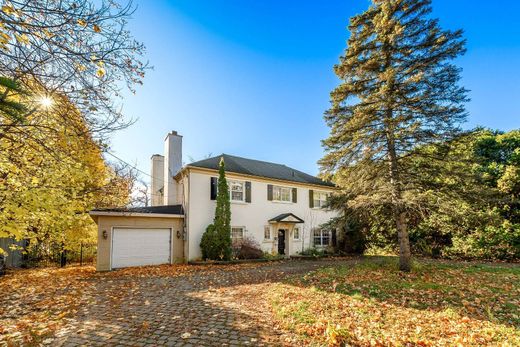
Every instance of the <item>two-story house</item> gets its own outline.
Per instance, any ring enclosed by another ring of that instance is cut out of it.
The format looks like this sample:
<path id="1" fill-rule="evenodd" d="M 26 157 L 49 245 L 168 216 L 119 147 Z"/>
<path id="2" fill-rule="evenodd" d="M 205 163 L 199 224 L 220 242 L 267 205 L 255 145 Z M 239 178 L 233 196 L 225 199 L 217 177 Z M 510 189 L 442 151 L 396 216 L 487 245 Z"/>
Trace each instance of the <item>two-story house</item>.
<path id="1" fill-rule="evenodd" d="M 259 244 L 262 250 L 274 254 L 293 255 L 311 247 L 326 247 L 331 241 L 330 231 L 319 227 L 330 220 L 336 213 L 323 207 L 329 194 L 334 191 L 334 185 L 313 176 L 280 164 L 248 159 L 224 154 L 185 165 L 182 164 L 182 137 L 174 131 L 166 135 L 164 155 L 153 155 L 151 166 L 151 207 L 103 209 L 91 211 L 91 215 L 98 224 L 98 270 L 109 270 L 113 268 L 179 262 L 201 258 L 200 241 L 207 226 L 213 222 L 216 201 L 218 168 L 220 160 L 224 158 L 231 202 L 232 240 L 251 238 Z"/>

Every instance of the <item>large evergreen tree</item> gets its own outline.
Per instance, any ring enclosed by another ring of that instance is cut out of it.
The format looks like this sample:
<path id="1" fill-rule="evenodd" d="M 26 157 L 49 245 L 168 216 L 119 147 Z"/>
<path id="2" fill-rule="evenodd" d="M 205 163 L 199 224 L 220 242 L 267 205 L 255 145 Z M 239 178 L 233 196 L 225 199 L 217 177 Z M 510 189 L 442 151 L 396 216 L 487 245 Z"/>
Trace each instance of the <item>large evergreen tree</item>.
<path id="1" fill-rule="evenodd" d="M 446 142 L 459 133 L 459 124 L 467 117 L 463 104 L 467 100 L 466 90 L 458 85 L 460 69 L 450 62 L 465 51 L 462 31 L 447 31 L 440 28 L 437 20 L 430 18 L 431 0 L 372 0 L 372 4 L 367 11 L 351 18 L 349 28 L 351 34 L 346 51 L 334 71 L 343 82 L 331 93 L 331 108 L 326 112 L 325 119 L 331 130 L 330 136 L 322 142 L 327 152 L 320 162 L 324 173 L 334 175 L 338 184 L 353 197 L 349 202 L 350 207 L 368 210 L 383 207 L 391 211 L 397 231 L 400 249 L 400 270 L 409 271 L 411 258 L 407 222 L 409 212 L 417 208 L 420 203 L 416 198 L 423 188 L 417 183 L 409 164 L 411 157 L 428 155 L 423 151 L 415 150 L 423 146 Z"/>

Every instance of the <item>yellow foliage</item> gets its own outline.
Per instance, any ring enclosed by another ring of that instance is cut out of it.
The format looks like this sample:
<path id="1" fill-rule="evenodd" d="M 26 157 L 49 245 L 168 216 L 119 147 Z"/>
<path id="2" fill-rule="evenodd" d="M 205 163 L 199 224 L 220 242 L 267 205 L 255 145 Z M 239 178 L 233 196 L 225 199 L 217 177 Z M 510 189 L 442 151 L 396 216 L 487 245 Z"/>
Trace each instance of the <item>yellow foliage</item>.
<path id="1" fill-rule="evenodd" d="M 0 211 L 0 237 L 10 236 L 19 239 L 29 239 L 31 245 L 46 242 L 50 244 L 63 244 L 67 247 L 73 247 L 82 242 L 90 242 L 95 239 L 95 225 L 86 212 L 97 206 L 125 205 L 128 201 L 128 188 L 131 183 L 120 177 L 105 163 L 98 142 L 93 139 L 81 114 L 66 98 L 60 95 L 53 95 L 53 106 L 30 113 L 21 121 L 16 121 L 0 113 L 0 124 L 9 125 L 0 129 Z M 32 104 L 31 96 L 12 94 L 10 98 L 24 104 Z M 43 95 L 38 84 L 34 82 L 31 95 Z"/>

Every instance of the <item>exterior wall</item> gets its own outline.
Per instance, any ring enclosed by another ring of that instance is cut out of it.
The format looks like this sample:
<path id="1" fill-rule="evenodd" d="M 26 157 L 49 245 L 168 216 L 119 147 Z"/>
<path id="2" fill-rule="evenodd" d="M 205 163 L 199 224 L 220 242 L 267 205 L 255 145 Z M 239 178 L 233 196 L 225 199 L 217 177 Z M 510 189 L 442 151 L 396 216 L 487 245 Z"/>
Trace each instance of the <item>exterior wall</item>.
<path id="1" fill-rule="evenodd" d="M 301 240 L 294 240 L 290 225 L 280 226 L 289 228 L 290 241 L 286 242 L 286 250 L 292 255 L 312 246 L 311 229 L 329 221 L 337 212 L 309 207 L 309 190 L 332 192 L 334 188 L 299 184 L 243 176 L 230 173 L 226 173 L 227 179 L 232 179 L 251 182 L 251 203 L 239 202 L 231 202 L 231 214 L 232 226 L 245 227 L 244 237 L 250 237 L 255 239 L 264 251 L 271 252 L 277 252 L 277 241 L 273 240 L 277 234 L 278 226 L 267 221 L 283 213 L 292 213 L 304 220 L 305 224 L 295 224 L 300 228 Z M 210 177 L 218 177 L 217 172 L 205 172 L 190 168 L 188 173 L 189 177 L 188 200 L 185 207 L 188 231 L 188 247 L 187 254 L 190 261 L 201 257 L 200 240 L 207 226 L 213 221 L 216 201 L 210 199 Z M 297 203 L 267 201 L 267 188 L 268 184 L 297 188 Z M 264 228 L 267 224 L 271 226 L 271 240 L 264 240 Z"/>
<path id="2" fill-rule="evenodd" d="M 182 235 L 179 239 L 177 236 L 177 230 L 182 234 L 183 218 L 140 217 L 127 215 L 129 216 L 97 216 L 98 232 L 98 238 L 97 261 L 96 265 L 97 271 L 106 271 L 111 270 L 111 257 L 112 235 L 112 228 L 117 227 L 154 228 L 171 228 L 173 232 L 172 241 L 172 252 L 171 256 L 172 262 L 183 262 L 184 259 Z M 107 239 L 103 239 L 103 231 L 107 231 Z"/>

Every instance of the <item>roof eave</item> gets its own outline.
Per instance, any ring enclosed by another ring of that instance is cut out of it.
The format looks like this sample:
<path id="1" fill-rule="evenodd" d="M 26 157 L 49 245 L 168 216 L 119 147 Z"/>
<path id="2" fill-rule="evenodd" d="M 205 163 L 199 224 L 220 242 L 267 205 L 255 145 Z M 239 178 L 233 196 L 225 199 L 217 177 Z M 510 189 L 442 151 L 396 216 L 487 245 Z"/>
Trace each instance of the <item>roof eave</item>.
<path id="1" fill-rule="evenodd" d="M 296 181 L 286 180 L 280 179 L 264 176 L 247 174 L 236 172 L 226 170 L 226 174 L 228 172 L 234 174 L 247 177 L 258 178 L 280 182 L 283 182 L 297 184 L 310 186 L 323 188 L 327 188 L 335 190 L 340 189 L 336 185 L 320 184 L 311 183 Z M 183 172 L 191 168 L 206 171 L 218 173 L 218 170 L 209 168 L 194 166 L 187 164 L 174 178 L 176 179 Z"/>
<path id="2" fill-rule="evenodd" d="M 91 217 L 108 216 L 113 216 L 134 217 L 138 217 L 159 218 L 184 218 L 184 214 L 176 214 L 154 213 L 133 212 L 115 211 L 98 211 L 93 210 L 88 212 Z M 95 220 L 97 219 L 92 218 Z"/>

